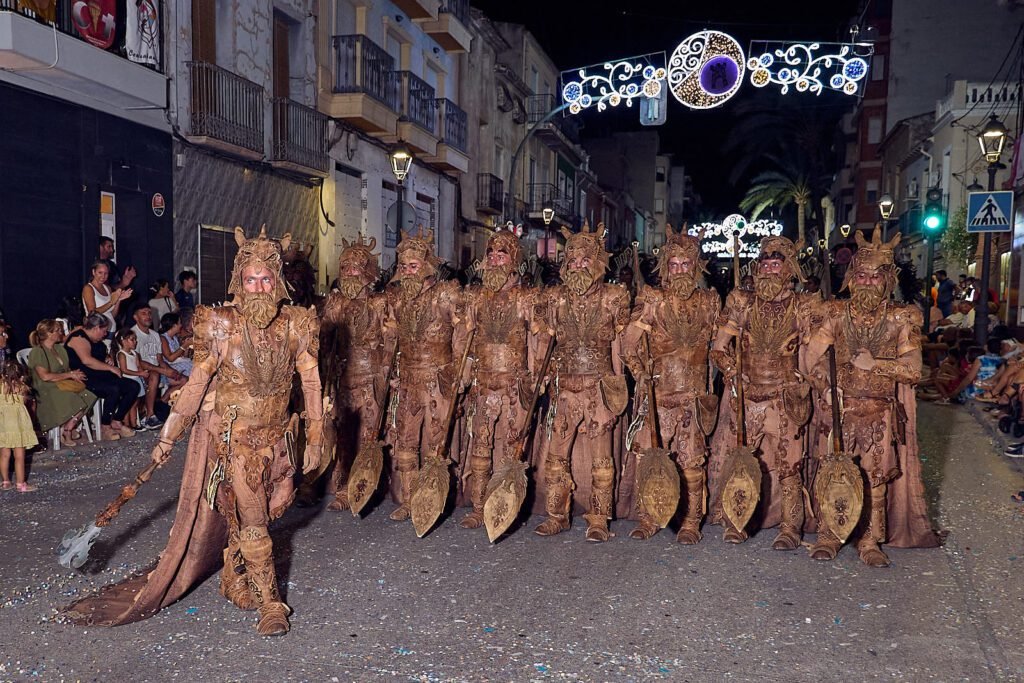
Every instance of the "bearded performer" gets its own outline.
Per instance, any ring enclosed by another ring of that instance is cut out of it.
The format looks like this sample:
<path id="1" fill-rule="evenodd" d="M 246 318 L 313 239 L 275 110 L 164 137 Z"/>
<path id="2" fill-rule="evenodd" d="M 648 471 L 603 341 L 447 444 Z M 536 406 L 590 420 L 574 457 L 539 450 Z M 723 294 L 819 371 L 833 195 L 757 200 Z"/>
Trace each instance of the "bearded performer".
<path id="1" fill-rule="evenodd" d="M 843 288 L 850 291 L 851 299 L 828 301 L 824 323 L 811 337 L 806 356 L 808 367 L 816 367 L 815 377 L 828 377 L 822 359 L 829 346 L 835 347 L 837 373 L 845 451 L 858 461 L 870 495 L 866 497 L 856 547 L 863 563 L 875 567 L 886 567 L 890 561 L 878 545 L 887 541 L 895 547 L 935 547 L 939 543 L 928 522 L 916 436 L 916 404 L 913 386 L 920 380 L 922 359 L 920 333 L 922 317 L 918 309 L 889 301 L 898 281 L 893 251 L 900 241 L 900 232 L 886 243 L 877 227 L 870 242 L 856 232 L 858 249 L 844 279 Z M 809 549 L 813 559 L 833 560 L 842 544 L 823 518 L 818 520 L 818 541 Z"/>
<path id="2" fill-rule="evenodd" d="M 388 316 L 386 295 L 374 293 L 371 288 L 379 275 L 378 257 L 373 253 L 377 241 L 371 237 L 367 245 L 360 239 L 351 243 L 343 239 L 343 248 L 339 258 L 339 275 L 338 290 L 329 295 L 324 308 L 321 333 L 323 357 L 321 365 L 329 369 L 329 385 L 326 389 L 333 397 L 334 409 L 327 423 L 327 443 L 336 442 L 336 459 L 328 487 L 328 494 L 334 496 L 327 509 L 338 511 L 349 509 L 347 479 L 352 462 L 360 445 L 376 441 L 380 437 L 376 432 L 381 417 L 387 377 L 394 351 L 394 339 L 386 325 Z"/>
<path id="3" fill-rule="evenodd" d="M 463 294 L 457 281 L 438 281 L 437 270 L 440 260 L 433 254 L 433 229 L 424 234 L 421 229 L 420 235 L 415 237 L 402 231 L 397 250 L 397 270 L 387 293 L 391 328 L 396 329 L 399 357 L 396 380 L 391 380 L 398 392 L 395 447 L 392 465 L 392 493 L 399 505 L 389 516 L 393 521 L 404 521 L 411 516 L 411 498 L 422 455 L 427 457 L 444 443 L 447 412 L 452 400 L 458 358 L 462 356 L 466 341 Z"/>
<path id="4" fill-rule="evenodd" d="M 610 539 L 608 521 L 612 515 L 615 468 L 613 457 L 613 429 L 627 402 L 627 393 L 617 337 L 629 321 L 629 295 L 621 285 L 605 284 L 603 278 L 610 258 L 604 247 L 604 227 L 601 223 L 594 233 L 585 221 L 579 234 L 561 229 L 566 239 L 565 260 L 561 269 L 562 285 L 547 289 L 545 307 L 549 330 L 556 338 L 551 384 L 553 427 L 544 462 L 545 503 L 546 518 L 535 530 L 541 536 L 554 535 L 569 528 L 574 482 L 586 491 L 589 482 L 589 494 L 581 497 L 587 501 L 587 540 L 601 542 Z"/>
<path id="5" fill-rule="evenodd" d="M 499 230 L 489 237 L 482 269 L 482 285 L 467 289 L 465 293 L 467 324 L 476 331 L 470 351 L 471 364 L 467 370 L 471 383 L 467 400 L 467 410 L 470 433 L 469 477 L 466 488 L 473 509 L 459 523 L 464 528 L 475 529 L 482 525 L 486 489 L 494 466 L 514 456 L 516 442 L 526 436 L 521 433 L 528 418 L 526 414 L 535 384 L 537 343 L 534 316 L 537 292 L 523 287 L 517 269 L 522 259 L 520 242 L 512 232 Z"/>
<path id="6" fill-rule="evenodd" d="M 769 477 L 761 492 L 761 527 L 768 528 L 778 525 L 779 531 L 771 546 L 777 550 L 795 550 L 800 544 L 805 514 L 802 482 L 800 475 L 805 448 L 803 434 L 811 409 L 809 386 L 802 377 L 799 354 L 811 331 L 811 322 L 821 301 L 814 295 L 793 292 L 790 282 L 803 280 L 797 259 L 800 247 L 785 237 L 772 236 L 762 239 L 758 260 L 752 264 L 754 287 L 752 292 L 735 289 L 731 291 L 721 312 L 711 354 L 712 360 L 734 387 L 738 367 L 737 354 L 742 356 L 746 441 L 759 447 L 757 455 Z M 736 410 L 731 401 L 722 401 L 711 470 L 713 496 L 717 499 L 725 482 L 721 480 L 722 461 L 736 441 Z M 714 506 L 714 516 L 725 525 L 724 541 L 740 544 L 748 538 L 745 530 L 736 528 L 722 512 L 720 499 Z M 734 394 L 727 382 L 726 392 Z"/>
<path id="7" fill-rule="evenodd" d="M 700 528 L 706 499 L 705 454 L 705 438 L 697 419 L 697 399 L 708 393 L 708 353 L 721 303 L 716 291 L 696 287 L 705 267 L 700 258 L 699 237 L 673 232 L 670 224 L 666 229 L 666 242 L 660 249 L 658 267 L 662 284 L 659 288 L 644 286 L 637 297 L 629 325 L 622 334 L 622 347 L 625 360 L 637 380 L 638 392 L 644 391 L 649 379 L 649 369 L 653 366 L 658 422 L 664 447 L 673 452 L 686 481 L 686 512 L 676 540 L 682 544 L 696 544 L 701 538 Z M 647 539 L 656 533 L 659 527 L 644 510 L 639 509 L 639 524 L 629 533 L 632 538 Z M 637 435 L 649 445 L 652 440 L 648 429 Z"/>
<path id="8" fill-rule="evenodd" d="M 321 386 L 318 371 L 319 325 L 314 311 L 280 304 L 287 297 L 281 277 L 283 250 L 291 240 L 286 234 L 279 243 L 266 238 L 265 226 L 257 238 L 246 240 L 241 227 L 234 231 L 239 247 L 229 285 L 232 301 L 220 307 L 197 307 L 194 320 L 194 368 L 164 426 L 151 457 L 161 465 L 169 458 L 173 444 L 199 414 L 189 445 L 177 511 L 169 541 L 153 572 L 113 586 L 68 608 L 70 617 L 88 624 L 115 625 L 141 620 L 176 600 L 223 562 L 221 593 L 241 609 L 258 611 L 257 631 L 262 635 L 282 635 L 288 631 L 290 608 L 280 599 L 267 524 L 282 515 L 294 498 L 293 477 L 297 455 L 291 449 L 299 416 L 287 414 L 293 373 L 300 374 L 306 409 L 304 469 L 317 468 L 323 428 Z"/>

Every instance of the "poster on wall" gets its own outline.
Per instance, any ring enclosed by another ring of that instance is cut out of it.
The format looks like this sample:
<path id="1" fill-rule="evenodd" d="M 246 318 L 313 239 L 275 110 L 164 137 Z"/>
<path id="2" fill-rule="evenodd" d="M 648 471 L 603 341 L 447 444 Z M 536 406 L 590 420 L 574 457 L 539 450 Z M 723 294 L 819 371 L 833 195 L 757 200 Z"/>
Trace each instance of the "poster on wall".
<path id="1" fill-rule="evenodd" d="M 125 30 L 125 45 L 128 59 L 137 63 L 158 67 L 160 62 L 159 13 L 156 0 L 127 0 L 126 5 Z"/>
<path id="2" fill-rule="evenodd" d="M 100 192 L 100 232 L 101 236 L 108 237 L 116 241 L 116 199 L 114 193 L 106 192 Z"/>
<path id="3" fill-rule="evenodd" d="M 33 12 L 39 15 L 47 22 L 56 22 L 56 18 L 57 0 L 19 0 L 18 4 L 19 8 Z"/>
<path id="4" fill-rule="evenodd" d="M 71 18 L 80 35 L 88 42 L 102 49 L 110 48 L 114 40 L 116 29 L 116 0 L 75 0 L 72 5 L 71 12 Z"/>

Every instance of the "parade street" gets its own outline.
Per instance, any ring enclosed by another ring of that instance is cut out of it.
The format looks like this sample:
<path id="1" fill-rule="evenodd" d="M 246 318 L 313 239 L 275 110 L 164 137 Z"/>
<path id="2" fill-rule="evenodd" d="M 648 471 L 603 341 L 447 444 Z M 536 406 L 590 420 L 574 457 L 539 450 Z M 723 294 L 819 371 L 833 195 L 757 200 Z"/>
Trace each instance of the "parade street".
<path id="1" fill-rule="evenodd" d="M 892 568 L 868 569 L 848 547 L 831 563 L 813 562 L 804 549 L 791 553 L 771 551 L 769 531 L 738 547 L 721 543 L 719 528 L 705 526 L 702 544 L 683 548 L 665 530 L 646 543 L 628 539 L 629 522 L 612 523 L 616 537 L 604 544 L 586 544 L 579 519 L 568 533 L 544 539 L 532 534 L 533 521 L 491 546 L 482 530 L 461 530 L 450 517 L 424 539 L 417 539 L 411 524 L 387 521 L 392 503 L 382 503 L 360 522 L 347 513 L 295 507 L 271 528 L 285 600 L 295 609 L 289 635 L 268 639 L 254 633 L 254 614 L 239 611 L 219 595 L 216 575 L 147 621 L 113 628 L 83 628 L 64 623 L 57 611 L 72 600 L 146 566 L 163 547 L 174 511 L 182 448 L 100 538 L 82 572 L 59 568 L 52 550 L 67 530 L 88 521 L 147 460 L 154 436 L 35 456 L 32 477 L 41 486 L 37 495 L 1 494 L 0 680 L 162 681 L 547 680 L 802 681 L 845 680 L 1012 681 L 1024 678 L 1024 580 L 1024 512 L 1010 497 L 1024 482 L 1019 464 L 1000 455 L 1003 444 L 982 418 L 958 407 L 921 405 L 919 425 L 928 499 L 948 537 L 941 549 L 891 550 Z"/>

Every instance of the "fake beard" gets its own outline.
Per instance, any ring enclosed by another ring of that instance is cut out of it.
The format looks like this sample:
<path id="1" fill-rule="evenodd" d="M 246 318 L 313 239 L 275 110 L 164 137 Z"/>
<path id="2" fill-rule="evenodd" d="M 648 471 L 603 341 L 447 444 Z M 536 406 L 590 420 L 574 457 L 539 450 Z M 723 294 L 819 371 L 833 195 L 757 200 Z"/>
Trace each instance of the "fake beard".
<path id="1" fill-rule="evenodd" d="M 884 285 L 865 285 L 857 286 L 851 285 L 851 302 L 858 310 L 865 311 L 871 311 L 878 307 L 885 300 L 885 289 Z"/>
<path id="2" fill-rule="evenodd" d="M 696 287 L 696 277 L 691 273 L 681 273 L 671 277 L 666 284 L 666 289 L 671 293 L 684 299 L 688 298 L 692 294 Z"/>
<path id="3" fill-rule="evenodd" d="M 265 329 L 277 315 L 278 305 L 269 293 L 250 293 L 246 292 L 241 303 L 241 314 L 246 321 L 260 329 Z"/>
<path id="4" fill-rule="evenodd" d="M 397 281 L 400 289 L 401 295 L 405 300 L 410 300 L 419 295 L 423 288 L 425 278 L 414 275 L 399 277 Z"/>
<path id="5" fill-rule="evenodd" d="M 506 266 L 499 266 L 485 269 L 482 274 L 482 282 L 484 287 L 492 291 L 498 291 L 506 284 L 512 271 L 511 265 Z"/>
<path id="6" fill-rule="evenodd" d="M 590 288 L 594 281 L 594 275 L 587 270 L 576 270 L 567 272 L 563 279 L 564 284 L 570 291 L 579 296 L 583 294 Z"/>
<path id="7" fill-rule="evenodd" d="M 339 282 L 339 289 L 341 293 L 345 298 L 352 299 L 356 298 L 362 291 L 366 285 L 360 277 L 342 277 Z"/>
<path id="8" fill-rule="evenodd" d="M 764 300 L 774 300 L 783 290 L 785 282 L 783 274 L 767 274 L 754 276 L 754 289 L 757 296 Z"/>

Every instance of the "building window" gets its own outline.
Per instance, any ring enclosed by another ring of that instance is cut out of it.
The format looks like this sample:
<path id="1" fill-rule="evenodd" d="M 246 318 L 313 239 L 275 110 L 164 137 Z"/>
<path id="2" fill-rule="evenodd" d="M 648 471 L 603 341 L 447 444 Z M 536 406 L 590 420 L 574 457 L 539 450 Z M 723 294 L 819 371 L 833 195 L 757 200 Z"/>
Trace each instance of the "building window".
<path id="1" fill-rule="evenodd" d="M 664 214 L 664 199 L 656 198 L 654 201 L 654 212 L 657 214 Z"/>
<path id="2" fill-rule="evenodd" d="M 872 57 L 871 74 L 871 81 L 880 81 L 885 80 L 885 55 L 880 54 L 876 54 Z"/>
<path id="3" fill-rule="evenodd" d="M 868 144 L 877 144 L 881 142 L 882 136 L 882 117 L 871 117 L 868 122 L 868 127 L 867 140 Z"/>
<path id="4" fill-rule="evenodd" d="M 872 205 L 876 204 L 878 200 L 879 184 L 878 179 L 867 179 L 865 185 L 865 203 Z"/>
<path id="5" fill-rule="evenodd" d="M 666 178 L 665 167 L 659 166 L 656 169 L 656 182 L 665 182 Z"/>

